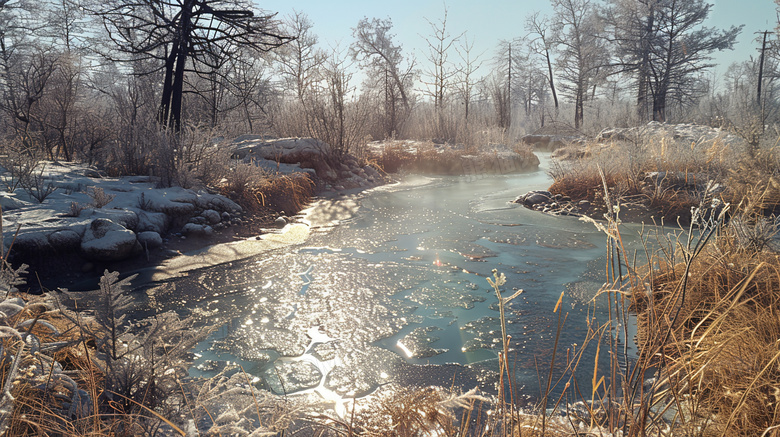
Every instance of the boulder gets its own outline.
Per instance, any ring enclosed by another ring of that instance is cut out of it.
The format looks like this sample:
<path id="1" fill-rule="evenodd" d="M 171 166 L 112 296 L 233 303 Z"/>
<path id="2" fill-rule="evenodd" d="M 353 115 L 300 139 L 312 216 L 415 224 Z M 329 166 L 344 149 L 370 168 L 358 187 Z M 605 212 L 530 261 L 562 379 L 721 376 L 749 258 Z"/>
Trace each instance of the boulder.
<path id="1" fill-rule="evenodd" d="M 86 230 L 81 240 L 80 246 L 82 254 L 85 258 L 97 261 L 117 261 L 129 258 L 137 250 L 138 242 L 135 233 L 119 224 L 104 218 L 99 218 L 92 221 Z"/>
<path id="2" fill-rule="evenodd" d="M 338 176 L 336 171 L 328 165 L 327 159 L 331 154 L 331 149 L 328 144 L 313 138 L 287 138 L 268 141 L 238 142 L 233 156 L 250 162 L 262 159 L 272 160 L 284 164 L 298 164 L 304 168 L 311 166 L 315 171 L 318 177 L 328 180 L 336 180 Z"/>
<path id="3" fill-rule="evenodd" d="M 98 179 L 103 178 L 103 175 L 98 170 L 90 168 L 86 168 L 88 169 L 84 169 L 83 174 L 84 176 L 89 178 Z"/>
<path id="4" fill-rule="evenodd" d="M 213 235 L 213 228 L 210 226 L 202 224 L 187 223 L 183 227 L 181 231 L 182 235 L 187 236 L 193 236 L 208 237 Z"/>
<path id="5" fill-rule="evenodd" d="M 6 192 L 0 192 L 0 205 L 3 211 L 8 211 L 21 208 L 29 204 L 29 203 L 22 201 L 12 197 Z"/>
<path id="6" fill-rule="evenodd" d="M 194 203 L 200 210 L 212 209 L 220 212 L 225 211 L 234 212 L 238 212 L 242 210 L 240 206 L 226 197 L 219 195 L 208 193 L 204 191 L 199 191 L 194 198 Z"/>
<path id="7" fill-rule="evenodd" d="M 159 233 L 152 231 L 144 231 L 137 234 L 137 240 L 143 247 L 147 248 L 154 248 L 162 246 L 163 241 Z"/>
<path id="8" fill-rule="evenodd" d="M 127 229 L 137 229 L 139 222 L 138 216 L 134 211 L 126 209 L 111 209 L 101 208 L 93 210 L 93 217 L 107 219 L 122 226 Z"/>
<path id="9" fill-rule="evenodd" d="M 139 211 L 138 214 L 138 224 L 136 230 L 137 232 L 152 231 L 162 235 L 167 230 L 169 218 L 166 214 L 157 212 Z"/>
<path id="10" fill-rule="evenodd" d="M 528 207 L 532 207 L 536 205 L 545 203 L 550 202 L 553 196 L 549 191 L 541 190 L 534 190 L 526 193 L 522 195 L 515 199 L 515 203 L 521 203 Z"/>
<path id="11" fill-rule="evenodd" d="M 214 225 L 220 222 L 221 218 L 220 214 L 216 211 L 212 209 L 207 209 L 207 210 L 202 211 L 201 216 L 205 218 L 210 225 Z"/>
<path id="12" fill-rule="evenodd" d="M 25 233 L 21 233 L 14 238 L 5 238 L 4 243 L 7 249 L 12 242 L 13 244 L 13 251 L 24 254 L 37 255 L 46 253 L 51 251 L 52 247 L 46 235 L 41 232 L 29 232 Z"/>
<path id="13" fill-rule="evenodd" d="M 53 249 L 63 251 L 77 250 L 79 248 L 81 241 L 81 236 L 76 231 L 69 229 L 59 229 L 49 234 L 47 238 Z"/>
<path id="14" fill-rule="evenodd" d="M 549 144 L 550 140 L 550 135 L 526 135 L 521 138 L 521 142 L 525 144 L 537 146 L 545 147 Z"/>

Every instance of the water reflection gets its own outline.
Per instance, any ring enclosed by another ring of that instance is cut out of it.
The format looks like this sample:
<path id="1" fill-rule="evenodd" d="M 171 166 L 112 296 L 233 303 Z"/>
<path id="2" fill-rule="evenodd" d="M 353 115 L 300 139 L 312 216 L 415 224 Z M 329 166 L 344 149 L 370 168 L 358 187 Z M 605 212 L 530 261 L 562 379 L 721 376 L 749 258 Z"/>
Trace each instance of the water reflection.
<path id="1" fill-rule="evenodd" d="M 202 345 L 195 373 L 210 375 L 226 362 L 239 362 L 267 388 L 277 393 L 313 392 L 342 409 L 346 398 L 362 396 L 389 382 L 412 384 L 456 380 L 465 387 L 494 388 L 500 330 L 495 294 L 484 279 L 494 268 L 506 274 L 508 292 L 521 287 L 525 292 L 507 306 L 512 353 L 518 381 L 531 395 L 538 393 L 537 363 L 549 363 L 558 318 L 552 311 L 562 290 L 566 290 L 563 307 L 570 314 L 560 342 L 563 349 L 583 340 L 587 331 L 587 309 L 597 289 L 597 276 L 589 273 L 602 267 L 604 237 L 591 226 L 569 217 L 551 217 L 508 203 L 520 193 L 549 184 L 546 174 L 539 173 L 466 182 L 457 178 L 430 179 L 418 177 L 343 201 L 325 201 L 306 218 L 313 231 L 305 243 L 266 252 L 256 257 L 213 268 L 203 269 L 160 286 L 155 299 L 163 305 L 188 300 L 198 311 L 226 324 Z"/>

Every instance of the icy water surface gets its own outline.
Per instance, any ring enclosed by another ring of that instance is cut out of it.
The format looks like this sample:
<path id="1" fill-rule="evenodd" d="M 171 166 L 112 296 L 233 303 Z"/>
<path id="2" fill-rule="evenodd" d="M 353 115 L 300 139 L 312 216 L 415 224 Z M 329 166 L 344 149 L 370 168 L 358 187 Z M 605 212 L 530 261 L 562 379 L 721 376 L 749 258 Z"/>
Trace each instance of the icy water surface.
<path id="1" fill-rule="evenodd" d="M 531 398 L 539 393 L 537 367 L 548 369 L 558 320 L 553 310 L 562 290 L 567 290 L 562 305 L 568 316 L 558 351 L 584 340 L 589 303 L 603 279 L 605 237 L 591 225 L 569 217 L 553 217 L 528 210 L 509 201 L 528 190 L 544 188 L 551 183 L 543 170 L 532 174 L 490 177 L 482 179 L 408 177 L 399 183 L 343 200 L 322 201 L 308 217 L 312 232 L 305 243 L 263 253 L 253 258 L 191 272 L 189 276 L 161 283 L 157 294 L 163 306 L 186 306 L 223 325 L 201 348 L 193 374 L 209 375 L 228 362 L 237 362 L 263 386 L 280 394 L 313 391 L 330 400 L 367 395 L 385 383 L 459 385 L 468 389 L 476 385 L 490 391 L 495 388 L 500 327 L 496 296 L 485 279 L 494 268 L 507 276 L 506 295 L 521 287 L 525 292 L 508 306 L 508 314 L 517 382 Z M 177 296 L 177 300 L 165 302 L 165 296 Z M 581 380 L 592 377 L 591 368 Z"/>

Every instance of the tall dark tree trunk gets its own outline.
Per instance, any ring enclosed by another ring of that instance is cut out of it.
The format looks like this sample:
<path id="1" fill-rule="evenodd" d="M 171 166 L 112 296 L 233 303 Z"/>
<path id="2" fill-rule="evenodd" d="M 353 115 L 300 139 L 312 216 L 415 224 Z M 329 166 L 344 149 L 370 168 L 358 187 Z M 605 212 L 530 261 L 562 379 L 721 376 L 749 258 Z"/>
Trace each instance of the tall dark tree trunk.
<path id="1" fill-rule="evenodd" d="M 660 89 L 653 95 L 653 121 L 664 122 L 666 121 L 666 105 L 667 89 Z"/>
<path id="2" fill-rule="evenodd" d="M 575 129 L 579 129 L 582 127 L 584 116 L 584 108 L 585 88 L 584 84 L 580 84 L 577 88 L 575 102 L 575 108 L 574 125 Z"/>
<path id="3" fill-rule="evenodd" d="M 559 103 L 554 83 L 553 70 L 552 71 L 551 60 L 549 50 L 545 50 L 545 55 L 547 63 L 548 71 L 548 80 L 551 91 L 553 97 L 555 110 L 555 118 L 557 119 L 559 108 Z"/>
<path id="4" fill-rule="evenodd" d="M 654 20 L 654 12 L 652 6 L 648 13 L 647 20 L 642 37 L 640 41 L 641 58 L 638 70 L 637 114 L 640 122 L 644 122 L 649 119 L 647 98 L 648 96 L 648 86 L 650 71 L 650 55 L 651 43 L 650 39 L 653 34 Z"/>
<path id="5" fill-rule="evenodd" d="M 158 113 L 158 121 L 162 126 L 167 126 L 170 113 L 170 103 L 173 86 L 172 81 L 174 68 L 176 61 L 177 55 L 179 51 L 178 46 L 179 46 L 178 42 L 174 42 L 173 46 L 165 61 L 165 75 L 163 83 L 163 87 L 160 107 Z"/>
<path id="6" fill-rule="evenodd" d="M 756 100 L 758 108 L 762 107 L 762 92 L 763 72 L 765 56 L 765 52 L 767 47 L 767 39 L 768 31 L 763 31 L 763 39 L 761 51 L 760 53 L 759 64 L 758 80 L 757 87 L 757 96 Z"/>

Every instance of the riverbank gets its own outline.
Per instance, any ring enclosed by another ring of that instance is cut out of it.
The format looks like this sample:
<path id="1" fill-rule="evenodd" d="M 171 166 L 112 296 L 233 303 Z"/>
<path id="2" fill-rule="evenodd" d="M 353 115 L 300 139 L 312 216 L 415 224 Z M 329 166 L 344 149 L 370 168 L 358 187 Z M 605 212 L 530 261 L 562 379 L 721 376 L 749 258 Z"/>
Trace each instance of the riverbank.
<path id="1" fill-rule="evenodd" d="M 526 392 L 539 375 L 534 365 L 549 366 L 541 375 L 554 380 L 548 406 L 572 393 L 575 385 L 588 397 L 595 343 L 602 345 L 598 363 L 610 363 L 608 356 L 623 357 L 621 317 L 615 317 L 613 329 L 589 329 L 577 314 L 597 315 L 589 309 L 594 300 L 586 283 L 603 280 L 603 273 L 585 278 L 578 268 L 602 254 L 603 235 L 579 221 L 547 217 L 507 203 L 518 186 L 540 187 L 548 180 L 542 171 L 532 175 L 465 180 L 461 178 L 434 178 L 435 183 L 419 184 L 414 179 L 358 199 L 363 207 L 350 213 L 351 196 L 321 205 L 319 219 L 308 215 L 313 228 L 330 225 L 335 217 L 345 220 L 331 231 L 308 235 L 308 244 L 211 269 L 204 268 L 133 295 L 134 300 L 153 299 L 166 328 L 181 326 L 164 318 L 165 310 L 186 307 L 203 320 L 224 326 L 204 347 L 195 349 L 196 363 L 208 378 L 186 379 L 170 394 L 196 407 L 188 412 L 172 410 L 163 417 L 186 417 L 227 433 L 231 424 L 241 420 L 247 430 L 275 432 L 338 426 L 369 432 L 373 424 L 388 429 L 403 426 L 430 433 L 450 426 L 465 427 L 464 435 L 504 434 L 538 433 L 542 427 L 562 435 L 575 432 L 611 435 L 642 425 L 632 406 L 639 398 L 612 396 L 612 387 L 599 382 L 592 398 L 570 404 L 564 417 L 557 410 L 553 418 L 509 407 Z M 507 286 L 521 286 L 525 290 L 507 308 L 510 358 L 518 383 L 502 402 L 468 390 L 475 383 L 497 386 L 496 338 L 501 329 L 496 319 L 496 301 L 484 280 L 494 267 L 507 275 Z M 635 360 L 614 361 L 621 375 L 634 375 L 630 383 L 647 382 L 632 371 Z M 225 376 L 218 372 L 229 362 L 241 362 L 245 370 Z M 555 334 L 557 311 L 568 315 L 559 339 Z M 479 361 L 473 366 L 446 364 L 461 356 Z M 606 288 L 599 296 L 628 296 L 628 290 Z M 673 422 L 658 418 L 649 423 L 650 433 Z M 145 363 L 169 366 L 167 359 L 152 355 Z M 167 367 L 156 367 L 153 375 L 177 375 Z M 568 371 L 580 360 L 583 367 L 576 376 Z M 310 363 L 327 363 L 335 367 L 312 367 Z M 90 393 L 89 380 L 77 382 Z M 550 354 L 559 340 L 559 356 Z M 328 404 L 341 414 L 324 412 Z M 609 368 L 598 371 L 598 376 L 611 374 Z M 81 329 L 78 324 L 70 324 L 70 332 Z M 482 259 L 465 256 L 481 252 Z M 410 353 L 397 350 L 400 342 Z M 435 412 L 440 420 L 426 420 Z M 84 349 L 80 344 L 67 353 Z M 140 411 L 132 404 L 126 411 Z M 332 393 L 327 399 L 317 393 Z"/>

